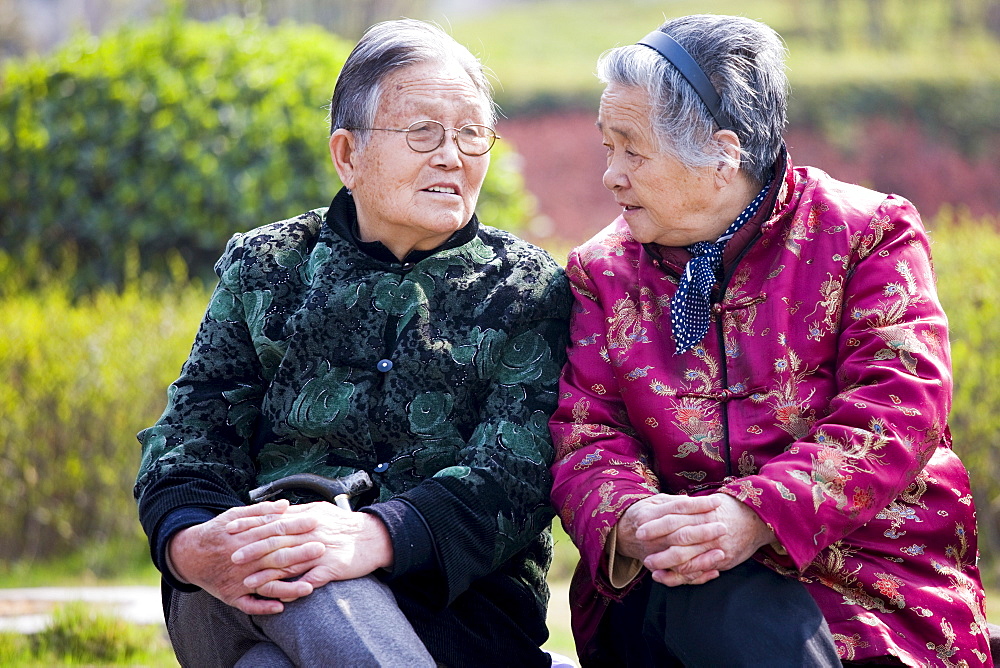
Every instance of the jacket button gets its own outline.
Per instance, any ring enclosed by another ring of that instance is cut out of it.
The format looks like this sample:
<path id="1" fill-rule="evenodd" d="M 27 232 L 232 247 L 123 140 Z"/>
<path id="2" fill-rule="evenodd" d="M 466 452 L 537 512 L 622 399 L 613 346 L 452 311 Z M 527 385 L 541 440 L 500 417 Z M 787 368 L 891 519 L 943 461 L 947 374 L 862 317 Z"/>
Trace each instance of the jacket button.
<path id="1" fill-rule="evenodd" d="M 381 359 L 376 365 L 377 370 L 384 373 L 390 371 L 393 366 L 393 362 L 388 359 Z"/>

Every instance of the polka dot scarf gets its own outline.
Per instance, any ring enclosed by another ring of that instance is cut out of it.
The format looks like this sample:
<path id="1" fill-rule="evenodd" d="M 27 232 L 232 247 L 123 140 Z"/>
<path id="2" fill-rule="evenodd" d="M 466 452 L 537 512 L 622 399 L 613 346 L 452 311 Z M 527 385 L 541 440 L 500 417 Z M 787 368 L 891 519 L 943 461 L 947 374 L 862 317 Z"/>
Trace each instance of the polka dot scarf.
<path id="1" fill-rule="evenodd" d="M 674 338 L 677 346 L 675 354 L 683 353 L 703 340 L 710 322 L 710 296 L 712 288 L 716 281 L 716 271 L 721 266 L 723 250 L 726 244 L 746 222 L 754 216 L 765 198 L 769 188 L 769 183 L 715 242 L 701 241 L 686 248 L 694 255 L 688 262 L 679 283 L 677 292 L 671 302 L 671 320 Z"/>

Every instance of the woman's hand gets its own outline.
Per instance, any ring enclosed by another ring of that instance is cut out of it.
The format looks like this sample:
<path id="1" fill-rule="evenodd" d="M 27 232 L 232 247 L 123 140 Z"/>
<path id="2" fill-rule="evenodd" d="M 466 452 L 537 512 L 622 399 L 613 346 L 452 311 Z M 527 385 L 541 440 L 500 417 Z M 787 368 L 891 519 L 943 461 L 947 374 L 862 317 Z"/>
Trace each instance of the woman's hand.
<path id="1" fill-rule="evenodd" d="M 380 568 L 391 567 L 394 562 L 393 548 L 387 528 L 378 517 L 365 513 L 347 511 L 325 501 L 292 506 L 279 517 L 254 516 L 237 519 L 229 523 L 227 529 L 232 535 L 245 537 L 250 540 L 232 554 L 232 563 L 237 565 L 254 564 L 260 567 L 245 578 L 243 584 L 259 595 L 286 601 L 301 597 L 300 588 L 308 585 L 309 591 L 333 581 L 362 577 Z M 318 545 L 322 548 L 308 560 L 296 560 L 303 553 L 293 548 Z M 300 576 L 297 580 L 290 582 L 285 579 Z"/>
<path id="2" fill-rule="evenodd" d="M 248 614 L 275 614 L 284 610 L 281 601 L 264 599 L 255 596 L 254 588 L 244 584 L 246 578 L 275 563 L 285 563 L 289 575 L 297 575 L 305 572 L 312 561 L 323 554 L 324 545 L 297 537 L 270 551 L 260 559 L 249 559 L 235 565 L 233 555 L 254 542 L 256 538 L 247 532 L 235 534 L 226 528 L 233 522 L 247 522 L 260 526 L 274 523 L 289 510 L 289 502 L 282 500 L 232 508 L 209 521 L 180 531 L 170 541 L 168 549 L 170 563 L 176 575 L 185 581 L 200 587 L 222 601 Z M 313 586 L 307 582 L 290 582 L 283 593 L 289 601 L 311 593 Z M 285 522 L 285 530 L 296 531 L 295 527 Z M 298 531 L 302 530 L 309 522 L 299 522 Z"/>
<path id="3" fill-rule="evenodd" d="M 636 503 L 627 510 L 618 526 L 618 552 L 642 560 L 645 567 L 652 571 L 654 580 L 668 586 L 704 583 L 718 576 L 719 571 L 731 569 L 749 558 L 757 549 L 775 540 L 774 534 L 752 509 L 727 494 L 718 493 L 705 496 L 657 495 Z"/>

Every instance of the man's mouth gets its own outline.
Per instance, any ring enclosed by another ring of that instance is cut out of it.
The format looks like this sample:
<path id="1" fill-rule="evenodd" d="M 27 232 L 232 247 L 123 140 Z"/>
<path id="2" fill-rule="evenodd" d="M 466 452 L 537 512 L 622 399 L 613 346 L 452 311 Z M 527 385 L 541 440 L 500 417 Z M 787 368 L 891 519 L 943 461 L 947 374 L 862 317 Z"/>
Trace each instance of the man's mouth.
<path id="1" fill-rule="evenodd" d="M 447 186 L 432 186 L 424 190 L 431 192 L 441 193 L 454 195 L 458 193 L 455 188 Z"/>

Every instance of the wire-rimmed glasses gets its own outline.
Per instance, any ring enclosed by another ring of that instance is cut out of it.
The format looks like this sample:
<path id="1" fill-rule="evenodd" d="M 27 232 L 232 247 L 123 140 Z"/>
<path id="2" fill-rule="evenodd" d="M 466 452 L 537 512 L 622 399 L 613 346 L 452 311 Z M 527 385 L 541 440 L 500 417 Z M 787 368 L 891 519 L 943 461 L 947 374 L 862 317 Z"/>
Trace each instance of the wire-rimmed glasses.
<path id="1" fill-rule="evenodd" d="M 442 123 L 432 120 L 421 120 L 413 123 L 407 128 L 403 129 L 389 128 L 351 128 L 355 130 L 373 130 L 406 133 L 406 141 L 409 147 L 416 152 L 423 153 L 434 151 L 443 144 L 448 130 L 455 131 L 454 138 L 459 151 L 468 156 L 480 156 L 489 152 L 498 136 L 494 130 L 487 126 L 476 124 L 468 124 L 458 128 L 446 128 Z"/>

